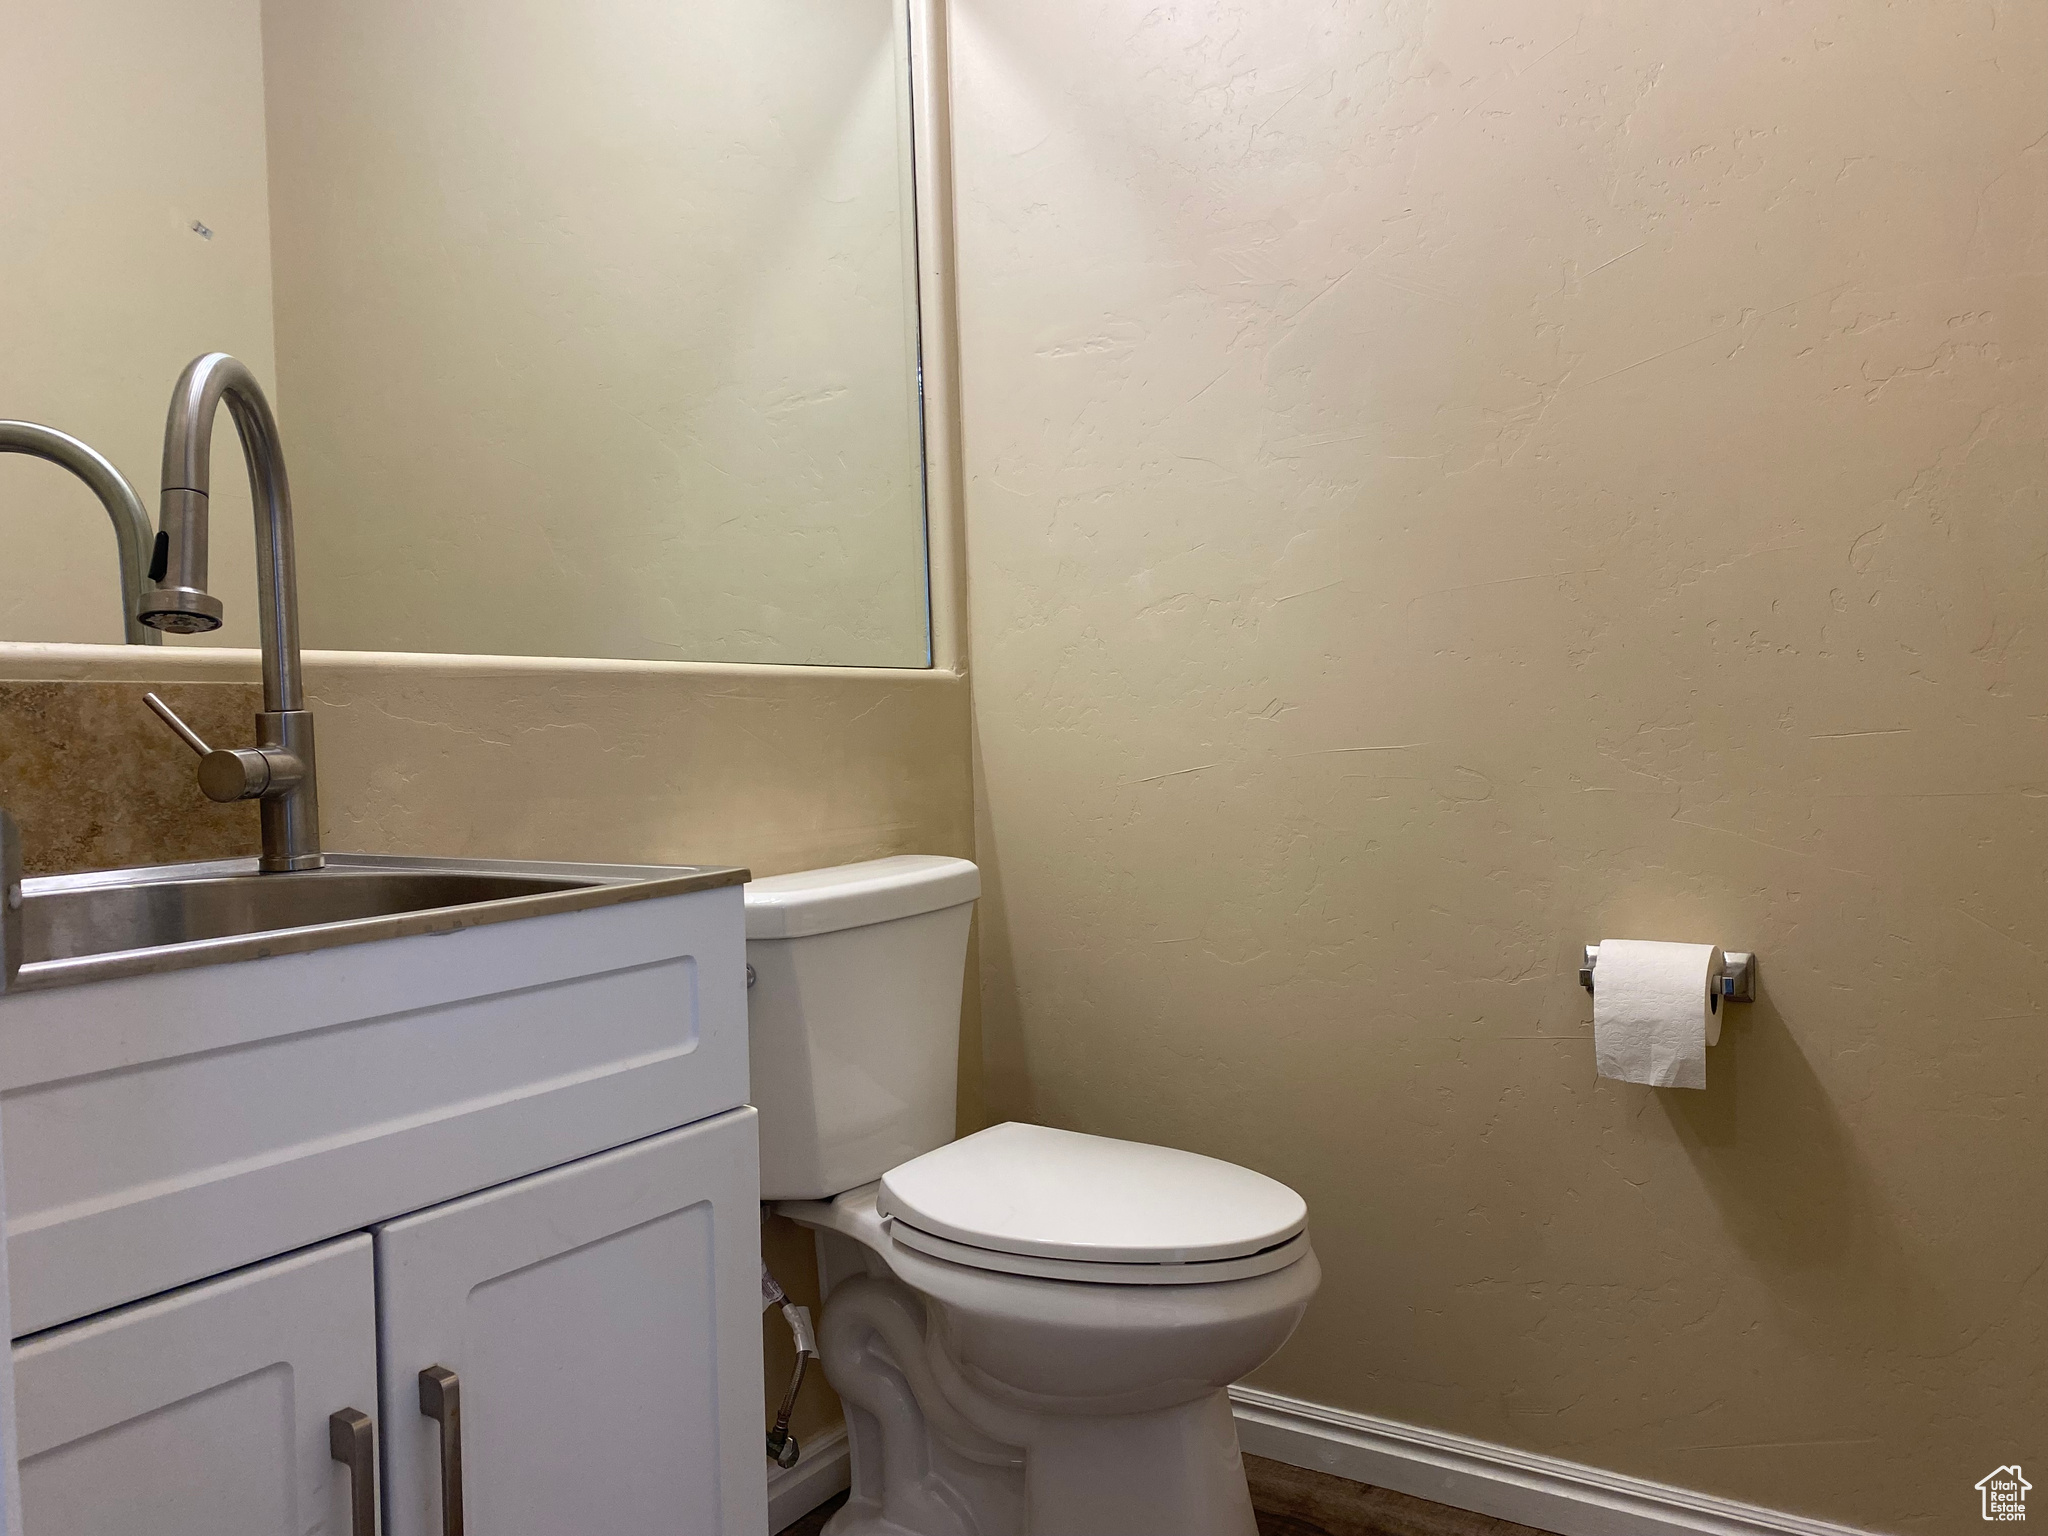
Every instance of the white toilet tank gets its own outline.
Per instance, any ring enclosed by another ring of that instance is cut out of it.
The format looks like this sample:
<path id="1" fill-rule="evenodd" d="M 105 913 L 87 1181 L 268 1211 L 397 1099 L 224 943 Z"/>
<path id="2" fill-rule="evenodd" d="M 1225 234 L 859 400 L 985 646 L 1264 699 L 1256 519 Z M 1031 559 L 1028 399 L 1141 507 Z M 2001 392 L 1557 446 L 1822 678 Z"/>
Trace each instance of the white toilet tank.
<path id="1" fill-rule="evenodd" d="M 878 1178 L 893 1166 L 954 1140 L 960 1007 L 969 923 L 979 888 L 978 868 L 969 861 L 931 856 L 901 856 L 756 880 L 744 887 L 752 1101 L 759 1111 L 763 1200 L 829 1198 Z"/>

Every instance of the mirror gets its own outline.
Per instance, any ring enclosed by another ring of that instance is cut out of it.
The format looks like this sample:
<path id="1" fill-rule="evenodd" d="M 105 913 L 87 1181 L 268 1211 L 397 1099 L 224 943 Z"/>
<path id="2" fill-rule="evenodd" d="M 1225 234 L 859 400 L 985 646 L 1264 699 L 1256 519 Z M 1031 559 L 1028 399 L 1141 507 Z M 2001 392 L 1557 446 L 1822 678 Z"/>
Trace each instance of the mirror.
<path id="1" fill-rule="evenodd" d="M 352 0 L 73 0 L 17 10 L 11 25 L 16 84 L 0 98 L 7 219 L 0 224 L 0 417 L 36 420 L 85 440 L 120 467 L 154 517 L 163 416 L 177 372 L 201 351 L 234 351 L 271 388 L 293 484 L 304 644 L 316 648 L 911 667 L 930 664 L 907 19 L 901 0 Z M 119 641 L 119 563 L 107 514 L 84 486 L 47 463 L 0 453 L 0 640 Z M 254 643 L 253 518 L 233 431 L 215 431 L 212 591 L 228 605 L 228 625 L 199 643 Z"/>

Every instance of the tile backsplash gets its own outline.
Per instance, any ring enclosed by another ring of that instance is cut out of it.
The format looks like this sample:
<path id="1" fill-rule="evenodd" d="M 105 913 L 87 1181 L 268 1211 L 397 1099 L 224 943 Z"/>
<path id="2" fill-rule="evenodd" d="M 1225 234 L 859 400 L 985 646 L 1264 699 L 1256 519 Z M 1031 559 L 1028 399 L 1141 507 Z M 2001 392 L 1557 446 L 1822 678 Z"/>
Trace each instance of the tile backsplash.
<path id="1" fill-rule="evenodd" d="M 197 787 L 193 754 L 147 709 L 142 697 L 154 688 L 209 744 L 240 746 L 253 741 L 253 716 L 261 707 L 261 686 L 251 683 L 141 683 L 94 681 L 0 682 L 0 803 L 21 826 L 25 869 L 31 875 L 243 856 L 259 852 L 258 809 L 253 802 L 224 806 L 208 801 Z"/>

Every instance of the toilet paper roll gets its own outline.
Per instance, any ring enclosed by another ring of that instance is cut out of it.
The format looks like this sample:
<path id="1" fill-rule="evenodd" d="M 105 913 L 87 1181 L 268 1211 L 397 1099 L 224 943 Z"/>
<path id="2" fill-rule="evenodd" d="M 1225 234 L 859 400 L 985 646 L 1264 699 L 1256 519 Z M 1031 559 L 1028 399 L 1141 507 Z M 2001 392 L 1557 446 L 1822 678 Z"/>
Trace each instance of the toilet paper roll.
<path id="1" fill-rule="evenodd" d="M 1719 946 L 1632 940 L 1602 940 L 1594 973 L 1594 1016 L 1597 1072 L 1603 1077 L 1661 1087 L 1706 1088 L 1705 1048 L 1718 1042 L 1720 1031 L 1718 1000 L 1713 996 L 1726 965 Z"/>

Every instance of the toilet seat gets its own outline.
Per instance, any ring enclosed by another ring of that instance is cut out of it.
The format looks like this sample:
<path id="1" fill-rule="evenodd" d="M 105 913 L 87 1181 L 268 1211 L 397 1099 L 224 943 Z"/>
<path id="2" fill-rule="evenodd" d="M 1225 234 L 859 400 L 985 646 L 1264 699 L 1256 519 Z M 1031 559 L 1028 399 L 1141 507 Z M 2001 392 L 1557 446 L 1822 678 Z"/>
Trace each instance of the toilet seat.
<path id="1" fill-rule="evenodd" d="M 941 1147 L 892 1169 L 880 1181 L 875 1204 L 895 1240 L 936 1258 L 1011 1274 L 1106 1284 L 1203 1284 L 1264 1274 L 1288 1266 L 1305 1251 L 1305 1204 L 1291 1188 L 1228 1162 L 1174 1149 L 1008 1122 Z"/>

